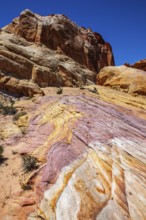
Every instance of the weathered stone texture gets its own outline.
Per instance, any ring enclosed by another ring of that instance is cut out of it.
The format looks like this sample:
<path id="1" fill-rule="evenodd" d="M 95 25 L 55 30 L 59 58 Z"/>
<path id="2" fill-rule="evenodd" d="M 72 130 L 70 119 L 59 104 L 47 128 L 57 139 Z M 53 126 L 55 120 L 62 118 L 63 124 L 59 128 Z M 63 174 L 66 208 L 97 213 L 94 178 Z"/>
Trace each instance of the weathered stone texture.
<path id="1" fill-rule="evenodd" d="M 32 99 L 16 101 L 15 106 L 20 112 L 22 108 L 27 114 L 21 117 L 16 122 L 12 121 L 12 116 L 1 116 L 0 124 L 2 129 L 1 136 L 1 145 L 5 145 L 5 154 L 8 158 L 8 166 L 1 166 L 0 168 L 3 173 L 3 178 L 0 183 L 5 191 L 1 191 L 2 205 L 2 209 L 0 213 L 0 219 L 24 220 L 29 219 L 39 219 L 39 216 L 44 219 L 59 220 L 69 219 L 78 220 L 87 220 L 91 219 L 104 220 L 110 219 L 115 220 L 144 220 L 146 217 L 146 191 L 145 187 L 146 181 L 146 154 L 145 146 L 146 134 L 145 130 L 146 124 L 146 106 L 145 99 L 141 97 L 134 97 L 130 95 L 107 88 L 96 86 L 98 94 L 92 93 L 94 86 L 87 88 L 83 91 L 76 88 L 64 88 L 62 95 L 56 95 L 55 89 L 44 89 L 45 96 L 41 97 L 36 97 Z M 40 165 L 38 169 L 27 174 L 23 173 L 20 162 L 20 155 L 26 153 L 32 155 L 38 158 Z M 31 185 L 31 190 L 22 190 L 18 183 Z M 11 196 L 6 200 L 4 192 L 9 193 L 9 187 L 11 187 Z M 4 174 L 9 170 L 9 177 Z M 12 150 L 19 153 L 15 154 L 11 153 Z M 9 162 L 15 159 L 15 163 Z"/>
<path id="2" fill-rule="evenodd" d="M 142 59 L 144 60 L 141 60 L 137 62 L 132 65 L 131 65 L 127 63 L 125 64 L 126 66 L 138 69 L 145 71 L 146 71 L 146 59 Z"/>
<path id="3" fill-rule="evenodd" d="M 145 71 L 129 67 L 122 65 L 124 66 L 112 67 L 104 67 L 97 76 L 97 78 L 96 83 L 100 85 L 109 86 L 115 89 L 124 91 L 134 95 L 146 95 L 146 75 Z"/>
<path id="4" fill-rule="evenodd" d="M 60 14 L 45 16 L 40 16 L 34 13 L 29 10 L 26 10 L 21 13 L 19 17 L 13 20 L 14 21 L 3 29 L 9 32 L 20 36 L 24 38 L 30 42 L 40 43 L 53 50 L 57 50 L 59 48 L 68 56 L 72 58 L 77 62 L 91 70 L 97 72 L 105 66 L 110 65 L 114 65 L 114 60 L 112 52 L 112 49 L 110 44 L 104 41 L 101 35 L 95 32 L 95 33 L 90 29 L 85 29 L 84 27 L 80 27 L 65 16 Z"/>
<path id="5" fill-rule="evenodd" d="M 33 43 L 28 42 L 24 39 L 9 33 L 2 31 L 0 34 L 0 90 L 4 90 L 13 94 L 17 94 L 18 96 L 25 95 L 29 96 L 37 93 L 43 93 L 39 87 L 57 86 L 76 87 L 88 84 L 94 84 L 96 77 L 96 73 L 90 70 L 76 62 L 59 51 L 55 51 L 51 50 L 44 46 L 40 46 Z M 28 83 L 28 89 L 26 88 Z"/>

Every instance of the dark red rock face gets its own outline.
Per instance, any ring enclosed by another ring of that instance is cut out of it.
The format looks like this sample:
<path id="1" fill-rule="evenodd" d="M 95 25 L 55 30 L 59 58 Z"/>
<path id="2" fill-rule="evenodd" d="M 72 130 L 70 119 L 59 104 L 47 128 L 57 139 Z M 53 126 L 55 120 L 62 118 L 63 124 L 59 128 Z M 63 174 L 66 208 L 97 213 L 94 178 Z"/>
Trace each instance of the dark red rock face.
<path id="1" fill-rule="evenodd" d="M 24 38 L 28 41 L 43 44 L 49 48 L 55 50 L 60 50 L 68 56 L 72 58 L 76 61 L 93 71 L 99 72 L 99 70 L 105 66 L 114 65 L 114 60 L 111 47 L 109 43 L 105 43 L 101 35 L 97 33 L 93 33 L 90 29 L 86 29 L 78 26 L 73 22 L 63 15 L 52 15 L 44 17 L 34 14 L 30 10 L 26 10 L 21 13 L 19 18 L 14 19 L 12 23 L 4 28 L 6 30 L 10 32 L 18 35 Z"/>

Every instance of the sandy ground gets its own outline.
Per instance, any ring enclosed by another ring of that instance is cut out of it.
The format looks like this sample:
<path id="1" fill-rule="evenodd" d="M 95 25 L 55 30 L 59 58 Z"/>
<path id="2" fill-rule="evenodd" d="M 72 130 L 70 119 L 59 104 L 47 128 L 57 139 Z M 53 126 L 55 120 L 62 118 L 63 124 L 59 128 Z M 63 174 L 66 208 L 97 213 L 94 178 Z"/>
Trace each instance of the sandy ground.
<path id="1" fill-rule="evenodd" d="M 21 160 L 21 159 L 20 155 L 11 153 L 13 152 L 11 148 L 10 147 L 6 147 L 4 150 L 4 156 L 5 160 L 0 166 L 0 204 L 0 211 L 1 213 L 1 208 L 3 208 L 7 202 L 11 199 L 12 195 L 21 190 L 21 187 L 19 183 L 19 176 L 22 171 Z"/>

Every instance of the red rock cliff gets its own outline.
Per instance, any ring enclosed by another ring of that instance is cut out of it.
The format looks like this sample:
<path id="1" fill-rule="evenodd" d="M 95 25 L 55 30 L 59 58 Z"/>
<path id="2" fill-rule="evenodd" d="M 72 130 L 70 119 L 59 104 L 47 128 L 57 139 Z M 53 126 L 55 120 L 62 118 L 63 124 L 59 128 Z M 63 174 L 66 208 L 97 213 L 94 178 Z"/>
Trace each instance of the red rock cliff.
<path id="1" fill-rule="evenodd" d="M 114 65 L 114 60 L 111 45 L 105 42 L 100 34 L 92 32 L 90 29 L 85 29 L 84 27 L 80 27 L 65 16 L 58 14 L 57 15 L 41 16 L 35 14 L 29 10 L 26 10 L 21 13 L 19 17 L 13 20 L 12 23 L 5 27 L 4 30 L 8 31 L 8 32 L 16 34 L 24 38 L 28 41 L 42 44 L 53 50 L 60 50 L 73 59 L 93 71 L 99 72 L 102 67 L 110 65 Z"/>

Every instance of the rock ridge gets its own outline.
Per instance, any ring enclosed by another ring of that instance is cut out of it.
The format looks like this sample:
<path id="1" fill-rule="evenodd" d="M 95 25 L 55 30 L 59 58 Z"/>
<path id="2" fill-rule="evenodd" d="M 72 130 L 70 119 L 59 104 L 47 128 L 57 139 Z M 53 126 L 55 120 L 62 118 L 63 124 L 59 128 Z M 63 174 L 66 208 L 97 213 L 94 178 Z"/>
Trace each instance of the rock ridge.
<path id="1" fill-rule="evenodd" d="M 89 69 L 96 72 L 99 72 L 101 68 L 107 65 L 114 65 L 114 60 L 111 45 L 103 40 L 102 36 L 96 32 L 92 32 L 92 29 L 85 29 L 84 27 L 80 27 L 64 15 L 60 14 L 57 14 L 45 16 L 41 16 L 32 12 L 27 9 L 22 12 L 19 17 L 13 20 L 12 23 L 3 28 L 3 30 L 13 33 L 20 36 L 24 38 L 28 41 L 42 44 L 51 49 L 56 50 L 59 48 L 68 56 L 74 59 L 74 60 L 82 65 L 84 65 Z"/>

